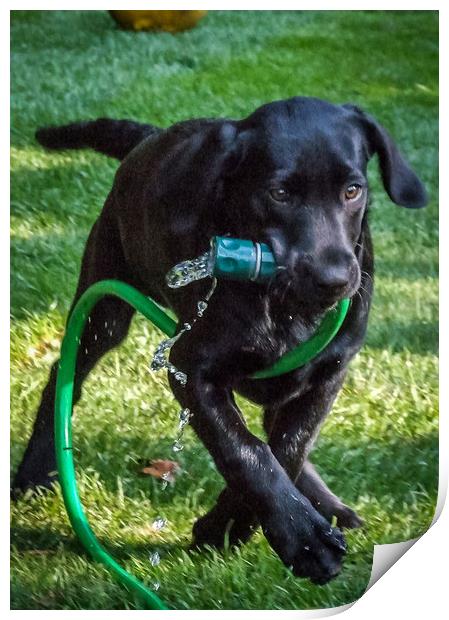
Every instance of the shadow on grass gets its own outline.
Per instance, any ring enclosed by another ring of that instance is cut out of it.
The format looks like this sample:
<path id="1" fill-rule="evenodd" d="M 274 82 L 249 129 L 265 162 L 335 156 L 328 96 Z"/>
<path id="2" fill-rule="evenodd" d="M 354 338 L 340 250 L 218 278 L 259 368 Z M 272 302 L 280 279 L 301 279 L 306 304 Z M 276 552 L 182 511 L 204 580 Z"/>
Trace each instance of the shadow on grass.
<path id="1" fill-rule="evenodd" d="M 391 496 L 393 504 L 399 511 L 403 510 L 404 502 L 413 501 L 413 495 L 428 489 L 430 493 L 436 493 L 438 478 L 438 436 L 436 432 L 411 439 L 395 438 L 389 441 L 374 440 L 369 437 L 362 441 L 337 438 L 321 437 L 311 459 L 333 491 L 349 504 L 356 502 L 360 496 Z M 184 454 L 178 460 L 183 471 L 174 484 L 163 490 L 160 481 L 148 476 L 139 475 L 136 465 L 123 467 L 123 437 L 112 435 L 107 449 L 109 457 L 106 465 L 94 456 L 100 448 L 86 438 L 79 438 L 77 450 L 84 456 L 81 460 L 75 456 L 78 471 L 82 472 L 88 460 L 89 476 L 93 468 L 98 475 L 104 488 L 113 498 L 117 493 L 117 475 L 123 480 L 123 496 L 135 501 L 147 497 L 153 505 L 162 509 L 178 503 L 200 515 L 212 506 L 224 486 L 224 482 L 214 467 L 206 450 L 192 441 L 185 442 Z M 173 438 L 162 437 L 146 442 L 146 458 L 170 458 L 170 448 Z M 46 538 L 45 530 L 38 528 L 35 544 L 42 540 L 52 544 L 52 538 Z M 128 438 L 133 446 L 142 445 L 142 437 Z M 88 504 L 89 490 L 80 493 L 86 497 L 84 501 Z M 100 450 L 106 452 L 104 446 Z"/>
<path id="2" fill-rule="evenodd" d="M 63 551 L 78 554 L 85 554 L 90 560 L 91 558 L 73 531 L 68 536 L 48 526 L 25 527 L 12 525 L 10 532 L 10 542 L 12 547 L 19 552 L 44 557 Z M 186 539 L 184 543 L 172 543 L 154 539 L 139 543 L 127 541 L 122 543 L 112 543 L 106 537 L 98 535 L 98 541 L 116 560 L 125 561 L 134 557 L 143 555 L 147 558 L 149 553 L 156 550 L 161 554 L 165 556 L 173 552 L 178 552 L 182 550 L 189 551 L 190 540 Z M 196 550 L 189 553 L 200 555 Z M 91 523 L 94 530 L 95 524 Z"/>
<path id="3" fill-rule="evenodd" d="M 367 563 L 366 582 L 369 577 L 372 547 L 378 537 L 395 536 L 388 543 L 399 539 L 402 520 L 409 511 L 416 515 L 420 514 L 419 501 L 435 504 L 437 493 L 437 454 L 438 438 L 436 432 L 414 438 L 395 437 L 389 441 L 366 439 L 362 441 L 336 437 L 321 437 L 312 459 L 334 492 L 350 505 L 361 502 L 361 515 L 366 521 L 366 528 L 346 534 L 352 551 L 345 562 L 346 580 L 356 583 L 360 576 L 360 567 Z M 173 504 L 179 511 L 185 500 L 185 510 L 190 520 L 192 511 L 198 517 L 212 506 L 223 485 L 221 478 L 210 466 L 210 458 L 205 450 L 190 440 L 185 442 L 185 452 L 179 457 L 186 472 L 178 480 L 176 484 L 162 492 L 159 481 L 139 477 L 134 467 L 127 466 L 125 474 L 129 482 L 123 485 L 124 497 L 136 501 L 146 495 L 155 509 L 163 511 Z M 164 560 L 175 561 L 173 571 L 184 570 L 185 551 L 194 563 L 196 580 L 211 570 L 211 561 L 226 562 L 228 557 L 231 561 L 235 554 L 226 550 L 218 555 L 212 551 L 189 551 L 190 533 L 183 525 L 180 539 L 168 542 L 151 537 L 135 540 L 132 530 L 122 531 L 114 527 L 113 543 L 102 533 L 99 537 L 100 542 L 113 557 L 121 563 L 136 561 L 136 570 L 139 575 L 141 563 L 148 567 L 148 555 L 156 549 Z M 36 523 L 35 528 L 12 524 L 11 542 L 15 550 L 30 559 L 34 556 L 45 561 L 59 554 L 62 559 L 67 553 L 89 558 L 74 533 L 61 533 L 48 524 Z M 95 456 L 98 447 L 85 436 L 76 440 L 83 456 L 80 471 L 85 469 L 85 462 L 97 472 L 104 488 L 111 496 L 92 499 L 97 511 L 103 507 L 97 505 L 104 502 L 104 509 L 115 511 L 117 489 L 117 475 L 123 476 L 123 435 L 109 434 L 110 444 L 106 449 L 111 458 L 106 465 Z M 163 435 L 146 443 L 146 457 L 167 453 L 173 438 Z M 390 513 L 385 532 L 378 520 L 386 512 Z M 375 499 L 374 508 L 366 507 L 367 515 L 362 511 L 368 496 Z M 133 445 L 142 447 L 142 437 L 137 435 L 128 438 Z M 425 531 L 426 526 L 421 516 L 421 532 L 412 532 L 416 536 Z M 88 485 L 84 502 L 88 509 L 90 490 Z M 64 605 L 67 586 L 64 587 L 60 605 Z M 16 597 L 20 598 L 20 588 L 17 581 L 15 585 Z M 119 589 L 112 597 L 124 598 Z M 245 546 L 245 551 L 253 553 L 254 548 Z M 376 507 L 381 509 L 381 514 L 376 516 Z M 365 581 L 360 587 L 360 593 L 364 591 Z M 173 600 L 177 601 L 177 595 L 172 593 Z M 95 519 L 91 524 L 95 532 Z M 196 497 L 192 506 L 191 497 Z"/>
<path id="4" fill-rule="evenodd" d="M 10 531 L 10 545 L 20 552 L 27 552 L 32 555 L 41 556 L 50 555 L 59 551 L 62 545 L 66 551 L 67 550 L 78 554 L 81 549 L 81 545 L 73 535 L 63 535 L 60 531 L 54 530 L 47 526 L 36 525 L 35 527 L 28 527 L 18 526 L 13 524 Z"/>

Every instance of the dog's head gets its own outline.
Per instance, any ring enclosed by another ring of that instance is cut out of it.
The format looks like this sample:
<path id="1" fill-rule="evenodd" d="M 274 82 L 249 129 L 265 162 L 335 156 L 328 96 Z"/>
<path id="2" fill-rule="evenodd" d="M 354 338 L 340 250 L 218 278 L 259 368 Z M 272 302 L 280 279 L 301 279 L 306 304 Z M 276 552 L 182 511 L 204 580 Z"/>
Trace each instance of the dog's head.
<path id="1" fill-rule="evenodd" d="M 271 246 L 278 263 L 285 272 L 279 276 L 289 280 L 303 299 L 316 300 L 328 306 L 337 300 L 354 294 L 360 284 L 360 267 L 356 254 L 368 198 L 367 163 L 374 154 L 378 154 L 384 187 L 393 202 L 404 207 L 423 207 L 427 200 L 424 187 L 405 161 L 391 138 L 379 124 L 356 107 L 348 105 L 338 106 L 317 99 L 297 98 L 263 106 L 247 119 L 233 126 L 234 136 L 224 168 L 224 197 L 228 214 L 234 221 L 228 224 L 236 236 L 265 241 Z"/>
<path id="2" fill-rule="evenodd" d="M 367 163 L 374 154 L 378 155 L 384 187 L 392 201 L 401 206 L 415 208 L 425 206 L 427 198 L 423 185 L 401 155 L 390 136 L 376 121 L 354 106 L 348 105 L 338 106 L 316 99 L 299 97 L 264 105 L 246 119 L 236 122 L 226 122 L 211 129 L 197 152 L 202 154 L 203 190 L 210 209 L 212 203 L 207 187 L 214 190 L 213 234 L 224 234 L 266 242 L 271 246 L 281 270 L 279 278 L 287 280 L 298 298 L 326 307 L 340 299 L 354 294 L 360 283 L 360 266 L 356 256 L 368 199 Z"/>

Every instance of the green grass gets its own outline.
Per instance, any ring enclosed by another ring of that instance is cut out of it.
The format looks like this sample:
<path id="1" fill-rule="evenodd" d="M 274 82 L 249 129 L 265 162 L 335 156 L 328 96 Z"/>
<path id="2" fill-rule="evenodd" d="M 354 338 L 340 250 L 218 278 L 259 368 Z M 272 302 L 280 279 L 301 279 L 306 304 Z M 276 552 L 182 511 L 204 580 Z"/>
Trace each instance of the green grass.
<path id="1" fill-rule="evenodd" d="M 427 12 L 212 12 L 194 30 L 180 35 L 119 33 L 106 12 L 25 12 L 12 14 L 12 268 L 11 399 L 12 469 L 16 467 L 31 430 L 34 414 L 51 363 L 56 357 L 67 311 L 74 291 L 84 242 L 111 185 L 117 163 L 90 152 L 46 153 L 32 139 L 37 126 L 105 115 L 146 120 L 165 126 L 187 117 L 225 115 L 242 118 L 262 102 L 302 94 L 361 105 L 388 127 L 430 190 L 431 202 L 427 209 L 414 212 L 391 205 L 381 186 L 374 163 L 371 167 L 374 206 L 371 217 L 377 258 L 376 290 L 366 346 L 351 367 L 348 380 L 323 430 L 312 458 L 332 488 L 365 518 L 365 528 L 348 534 L 349 551 L 341 576 L 322 588 L 292 577 L 259 534 L 238 552 L 192 554 L 186 551 L 194 519 L 211 507 L 223 484 L 210 459 L 189 428 L 179 458 L 183 471 L 176 484 L 163 492 L 156 481 L 137 475 L 139 458 L 170 458 L 178 408 L 163 378 L 147 372 L 151 353 L 162 336 L 140 317 L 134 321 L 128 342 L 105 358 L 89 379 L 75 417 L 75 441 L 82 496 L 97 534 L 123 563 L 147 583 L 160 582 L 159 594 L 173 608 L 298 609 L 341 605 L 360 597 L 370 577 L 373 544 L 400 541 L 423 534 L 433 516 L 437 492 L 437 13 Z M 24 498 L 12 507 L 12 606 L 17 609 L 134 609 L 135 603 L 103 568 L 90 562 L 74 539 L 59 494 Z M 252 429 L 260 434 L 259 411 L 253 405 L 241 403 Z M 168 526 L 158 534 L 150 525 L 159 514 L 168 518 Z M 151 566 L 147 555 L 157 548 L 163 559 L 158 569 Z"/>

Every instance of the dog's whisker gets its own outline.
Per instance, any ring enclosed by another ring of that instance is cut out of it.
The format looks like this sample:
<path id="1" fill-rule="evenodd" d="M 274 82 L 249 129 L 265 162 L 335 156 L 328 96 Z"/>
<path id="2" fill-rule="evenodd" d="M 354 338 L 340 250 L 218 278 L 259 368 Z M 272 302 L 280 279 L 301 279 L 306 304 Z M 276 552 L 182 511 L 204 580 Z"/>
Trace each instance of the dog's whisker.
<path id="1" fill-rule="evenodd" d="M 371 294 L 369 290 L 368 290 L 364 287 L 361 285 L 360 284 L 359 290 L 361 290 L 369 296 Z"/>
<path id="2" fill-rule="evenodd" d="M 357 289 L 356 294 L 360 299 L 362 305 L 362 309 L 365 310 L 368 308 L 368 300 L 363 297 L 359 289 L 358 291 Z"/>
<path id="3" fill-rule="evenodd" d="M 366 271 L 362 270 L 361 273 L 362 277 L 367 279 L 373 282 L 373 279 L 371 275 Z"/>
<path id="4" fill-rule="evenodd" d="M 291 286 L 291 281 L 289 280 L 286 285 L 284 289 L 283 293 L 281 297 L 281 304 L 283 303 L 288 292 Z"/>

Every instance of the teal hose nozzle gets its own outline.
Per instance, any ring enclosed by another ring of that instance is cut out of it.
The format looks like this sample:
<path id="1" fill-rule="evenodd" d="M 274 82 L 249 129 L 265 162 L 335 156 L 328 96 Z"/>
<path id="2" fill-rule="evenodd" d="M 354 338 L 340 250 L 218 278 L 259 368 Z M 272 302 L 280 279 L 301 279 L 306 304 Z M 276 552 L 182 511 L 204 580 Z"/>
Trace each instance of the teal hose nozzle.
<path id="1" fill-rule="evenodd" d="M 235 280 L 261 282 L 266 281 L 274 275 L 277 269 L 275 259 L 268 245 L 258 242 L 227 237 L 216 236 L 211 239 L 211 249 L 207 252 L 196 258 L 184 261 L 174 266 L 166 275 L 166 282 L 170 288 L 178 288 L 206 277 L 214 277 Z"/>
<path id="2" fill-rule="evenodd" d="M 218 278 L 223 278 L 237 280 L 247 280 L 257 282 L 262 282 L 268 280 L 276 273 L 277 267 L 274 256 L 267 244 L 247 240 L 216 236 L 212 240 L 211 256 L 213 268 L 213 275 Z"/>

